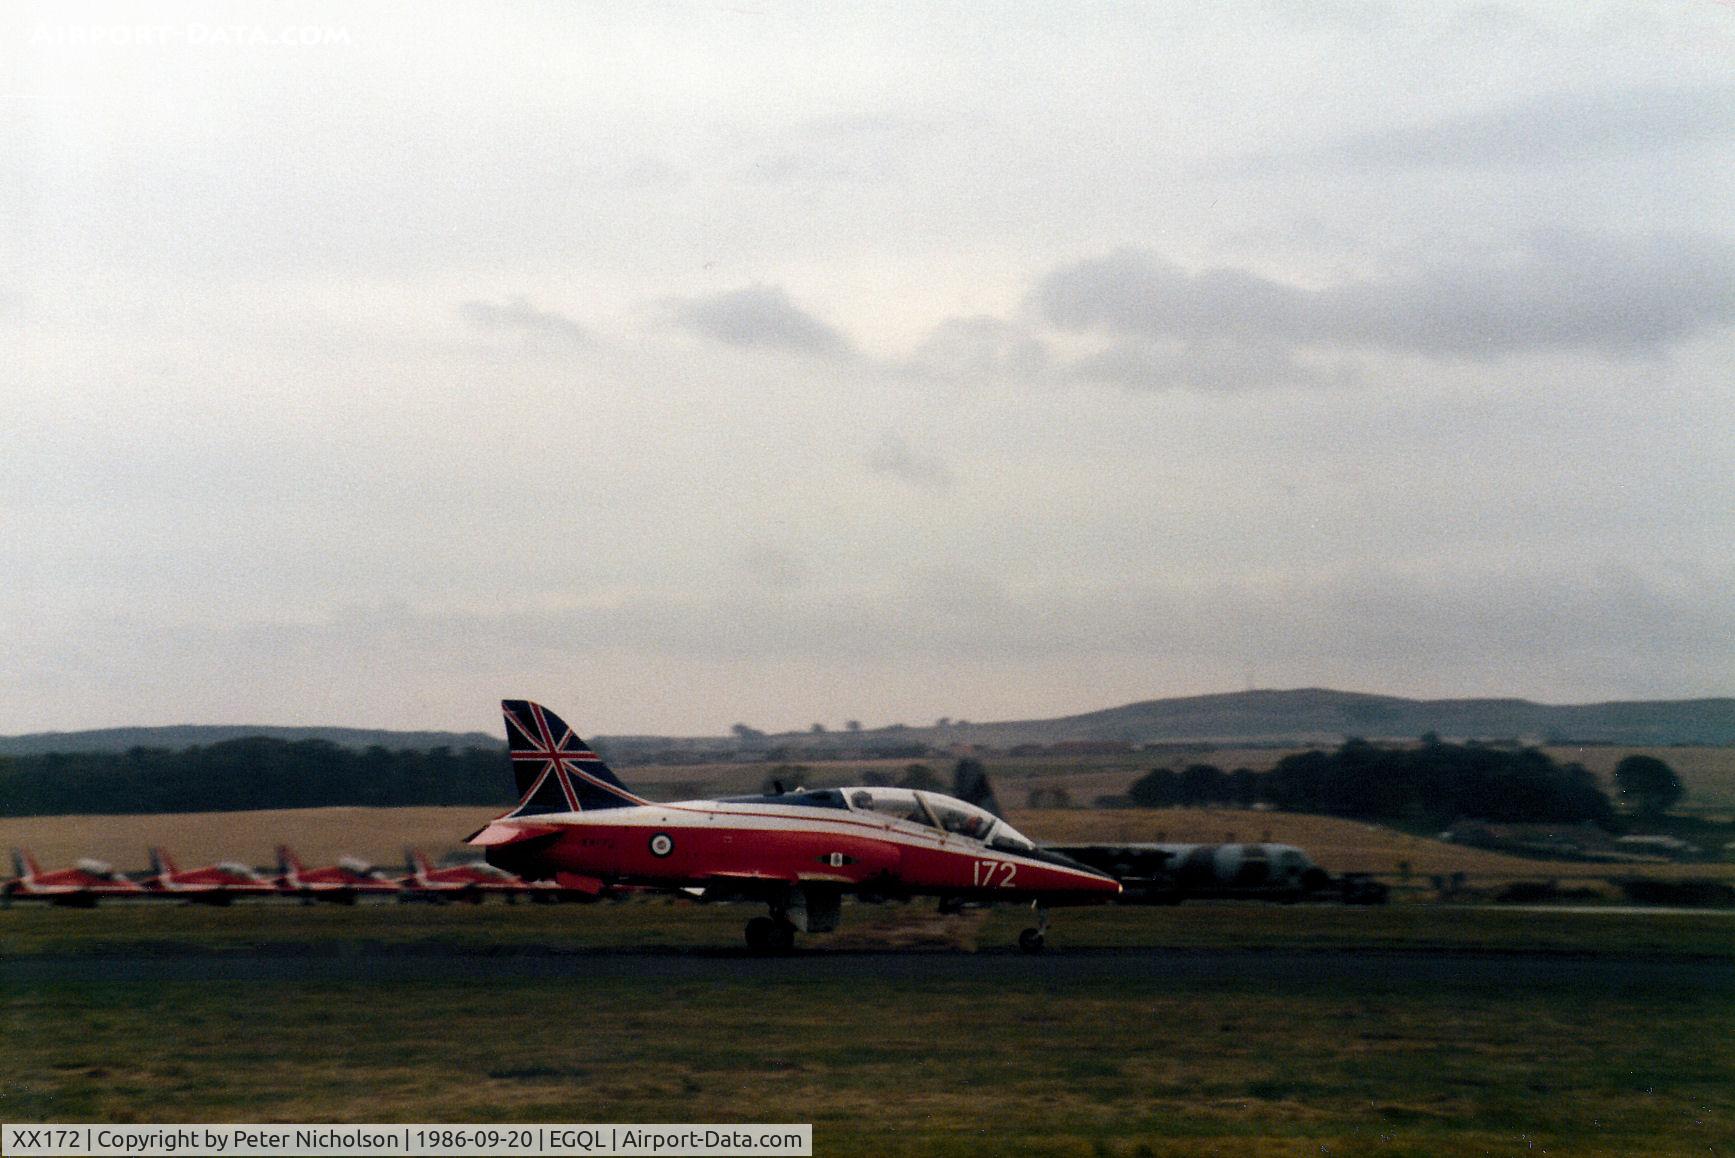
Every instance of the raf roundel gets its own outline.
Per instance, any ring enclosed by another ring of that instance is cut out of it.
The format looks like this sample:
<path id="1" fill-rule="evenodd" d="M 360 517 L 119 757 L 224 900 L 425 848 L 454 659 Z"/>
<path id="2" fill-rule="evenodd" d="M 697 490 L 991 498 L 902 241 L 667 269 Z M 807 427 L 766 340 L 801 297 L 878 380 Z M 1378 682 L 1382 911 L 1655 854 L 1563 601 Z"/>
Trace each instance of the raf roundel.
<path id="1" fill-rule="evenodd" d="M 659 832 L 650 838 L 649 849 L 654 856 L 660 857 L 666 857 L 671 854 L 674 848 L 674 841 L 668 834 Z"/>

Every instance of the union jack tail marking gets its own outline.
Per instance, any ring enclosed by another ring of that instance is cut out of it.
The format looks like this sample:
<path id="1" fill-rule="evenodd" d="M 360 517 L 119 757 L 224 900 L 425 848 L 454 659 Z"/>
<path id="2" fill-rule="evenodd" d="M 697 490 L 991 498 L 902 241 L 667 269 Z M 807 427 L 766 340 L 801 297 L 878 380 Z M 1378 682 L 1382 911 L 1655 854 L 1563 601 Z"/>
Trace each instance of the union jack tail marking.
<path id="1" fill-rule="evenodd" d="M 585 811 L 641 805 L 648 802 L 629 791 L 608 766 L 558 715 L 538 704 L 523 700 L 502 700 L 502 708 L 515 779 L 521 799 L 512 816 Z"/>

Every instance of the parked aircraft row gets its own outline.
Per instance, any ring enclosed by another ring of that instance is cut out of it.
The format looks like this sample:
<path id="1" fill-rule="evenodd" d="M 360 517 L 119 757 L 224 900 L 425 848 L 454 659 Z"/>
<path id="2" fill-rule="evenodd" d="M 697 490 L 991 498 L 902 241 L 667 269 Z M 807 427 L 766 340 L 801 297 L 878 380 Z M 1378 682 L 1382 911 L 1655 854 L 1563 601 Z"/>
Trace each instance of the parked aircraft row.
<path id="1" fill-rule="evenodd" d="M 191 869 L 180 869 L 164 849 L 151 848 L 149 873 L 127 875 L 99 860 L 85 859 L 68 868 L 44 872 L 27 850 L 13 849 L 14 878 L 0 885 L 0 901 L 37 900 L 68 907 L 90 907 L 104 899 L 175 899 L 221 906 L 248 897 L 295 897 L 307 902 L 353 903 L 365 896 L 388 896 L 403 900 L 480 902 L 488 896 L 545 901 L 571 899 L 572 894 L 554 882 L 529 882 L 493 865 L 475 863 L 435 868 L 419 850 L 407 850 L 405 872 L 399 877 L 350 857 L 328 866 L 308 868 L 288 846 L 279 846 L 277 871 L 274 876 L 237 862 L 222 862 Z"/>

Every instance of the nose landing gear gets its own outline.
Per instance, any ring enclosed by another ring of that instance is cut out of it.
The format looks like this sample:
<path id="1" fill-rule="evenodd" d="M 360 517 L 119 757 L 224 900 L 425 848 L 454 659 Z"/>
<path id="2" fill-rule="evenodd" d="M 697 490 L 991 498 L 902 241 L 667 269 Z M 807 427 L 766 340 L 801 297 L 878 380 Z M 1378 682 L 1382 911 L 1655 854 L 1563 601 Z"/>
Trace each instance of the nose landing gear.
<path id="1" fill-rule="evenodd" d="M 1018 947 L 1027 954 L 1037 954 L 1042 952 L 1045 946 L 1045 935 L 1050 922 L 1046 908 L 1038 901 L 1032 901 L 1032 907 L 1038 922 L 1037 926 L 1023 929 L 1018 936 Z"/>

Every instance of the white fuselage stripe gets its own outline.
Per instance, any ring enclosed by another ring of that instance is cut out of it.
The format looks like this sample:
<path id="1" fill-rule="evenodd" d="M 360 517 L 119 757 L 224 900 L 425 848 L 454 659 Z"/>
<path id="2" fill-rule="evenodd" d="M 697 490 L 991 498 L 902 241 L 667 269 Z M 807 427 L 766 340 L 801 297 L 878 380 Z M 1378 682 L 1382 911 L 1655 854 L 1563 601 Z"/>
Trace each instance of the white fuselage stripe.
<path id="1" fill-rule="evenodd" d="M 1103 880 L 1103 875 L 992 847 L 966 837 L 912 826 L 906 828 L 883 818 L 868 818 L 849 810 L 791 806 L 787 813 L 713 806 L 711 802 L 697 801 L 512 818 L 522 821 L 563 827 L 680 828 L 705 828 L 756 831 L 801 832 L 882 840 L 901 846 L 978 859 L 1000 859 L 1094 881 Z"/>

